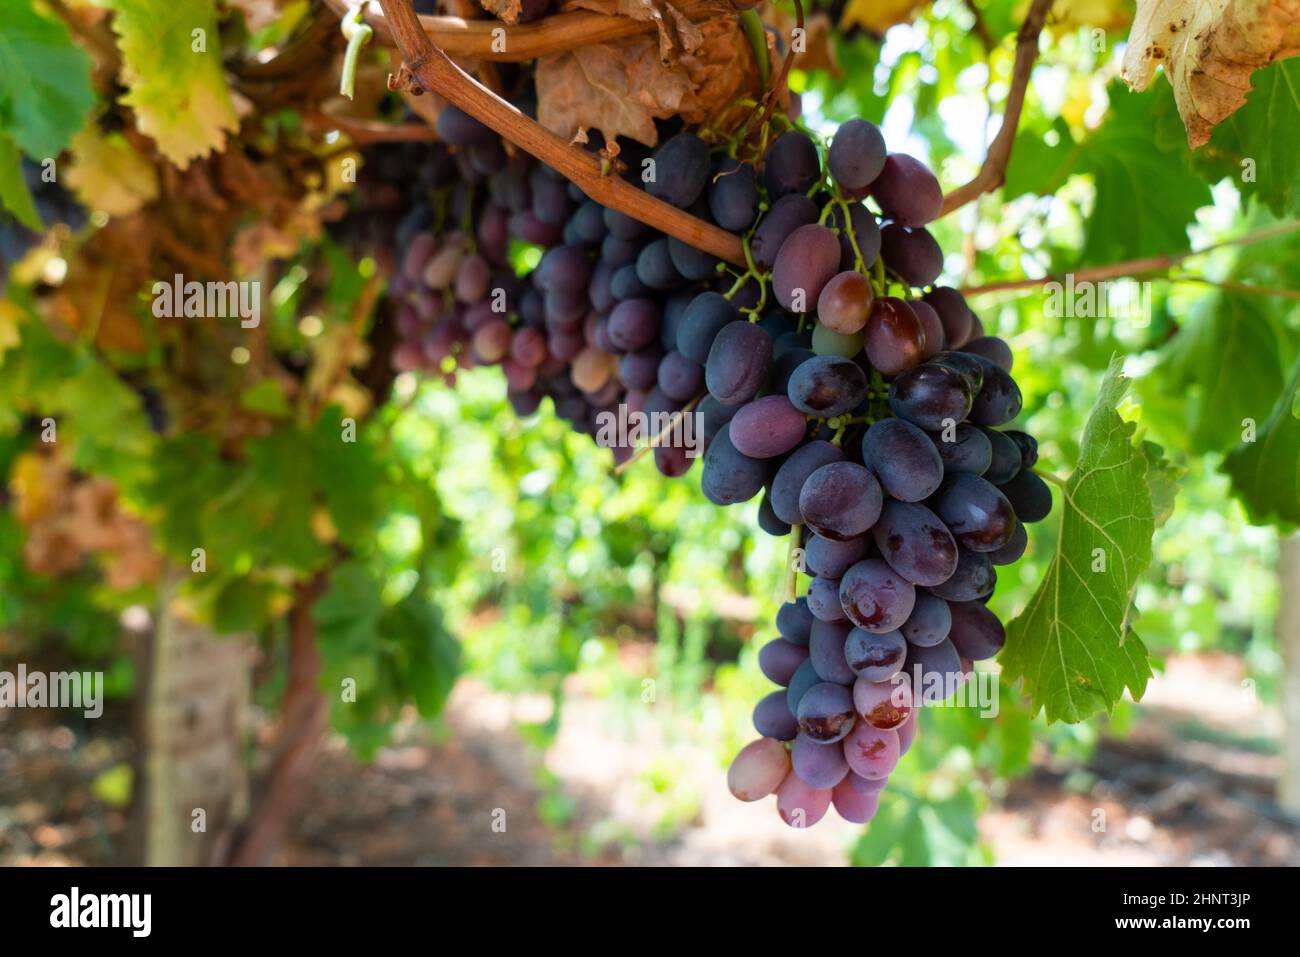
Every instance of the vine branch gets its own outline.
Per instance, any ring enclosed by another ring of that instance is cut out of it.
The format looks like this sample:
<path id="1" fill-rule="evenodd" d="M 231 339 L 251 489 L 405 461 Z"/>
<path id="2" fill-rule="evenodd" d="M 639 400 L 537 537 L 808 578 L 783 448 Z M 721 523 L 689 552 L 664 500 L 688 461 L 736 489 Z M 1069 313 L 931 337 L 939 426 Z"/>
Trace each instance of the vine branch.
<path id="1" fill-rule="evenodd" d="M 945 215 L 1000 187 L 1005 179 L 1005 174 L 1017 133 L 1021 113 L 1032 69 L 1038 50 L 1038 40 L 1054 0 L 1034 0 L 1032 5 L 1017 35 L 1015 58 L 1011 83 L 1003 113 L 1002 123 L 976 176 L 968 182 L 945 195 L 941 215 Z"/>
<path id="2" fill-rule="evenodd" d="M 404 62 L 396 77 L 390 77 L 390 85 L 398 88 L 414 79 L 420 88 L 434 92 L 574 182 L 588 197 L 739 267 L 746 262 L 740 238 L 653 197 L 617 176 L 603 175 L 600 158 L 566 142 L 475 81 L 429 40 L 409 0 L 379 0 Z"/>
<path id="3" fill-rule="evenodd" d="M 432 44 L 450 55 L 505 62 L 520 62 L 585 45 L 607 42 L 656 31 L 657 27 L 655 20 L 640 21 L 625 16 L 583 11 L 575 11 L 547 16 L 529 23 L 509 25 L 495 19 L 469 20 L 453 16 L 418 16 L 418 23 Z M 364 18 L 375 31 L 377 40 L 387 45 L 401 45 L 391 12 L 378 12 L 371 3 Z M 683 5 L 682 12 L 694 23 L 709 17 L 705 3 L 697 1 Z M 324 0 L 339 15 L 349 10 L 348 0 Z"/>
<path id="4" fill-rule="evenodd" d="M 1040 278 L 1001 281 L 973 287 L 962 287 L 959 291 L 966 296 L 1036 288 L 1053 281 L 1064 282 L 1068 275 L 1076 282 L 1136 276 L 1149 273 L 1166 271 L 1190 258 L 1206 254 L 1221 248 L 1257 243 L 1300 231 L 1300 221 L 1291 221 L 1276 224 L 1217 242 L 1203 248 L 1086 268 L 1066 274 L 1050 274 Z M 1259 287 L 1245 287 L 1255 290 Z"/>

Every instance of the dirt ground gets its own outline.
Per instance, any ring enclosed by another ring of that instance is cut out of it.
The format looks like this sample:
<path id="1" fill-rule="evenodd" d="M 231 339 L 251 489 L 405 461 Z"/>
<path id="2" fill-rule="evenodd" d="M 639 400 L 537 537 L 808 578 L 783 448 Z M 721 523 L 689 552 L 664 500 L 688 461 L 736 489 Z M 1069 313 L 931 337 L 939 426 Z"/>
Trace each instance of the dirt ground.
<path id="1" fill-rule="evenodd" d="M 717 757 L 705 741 L 659 740 L 654 727 L 614 733 L 606 705 L 576 685 L 567 699 L 555 745 L 543 756 L 515 732 L 516 721 L 535 720 L 542 702 L 497 694 L 467 679 L 459 684 L 448 709 L 446 733 L 433 742 L 423 727 L 411 721 L 371 764 L 359 763 L 339 740 L 329 743 L 282 863 L 301 865 L 843 865 L 858 829 L 829 816 L 818 827 L 798 833 L 780 823 L 768 802 L 740 805 L 727 792 Z M 1030 774 L 1011 783 L 979 823 L 1000 865 L 1300 865 L 1300 839 L 1270 803 L 1279 760 L 1267 750 L 1195 723 L 1197 702 L 1236 686 L 1231 659 L 1191 656 L 1175 660 L 1151 692 L 1132 733 L 1122 740 L 1104 739 L 1084 768 L 1039 761 Z M 0 718 L 0 865 L 114 863 L 126 821 L 108 800 L 114 790 L 103 776 L 129 753 L 126 737 L 107 733 L 87 742 L 65 727 L 10 715 Z M 1234 695 L 1242 714 L 1216 714 L 1230 726 L 1268 728 L 1271 720 L 1248 696 Z"/>

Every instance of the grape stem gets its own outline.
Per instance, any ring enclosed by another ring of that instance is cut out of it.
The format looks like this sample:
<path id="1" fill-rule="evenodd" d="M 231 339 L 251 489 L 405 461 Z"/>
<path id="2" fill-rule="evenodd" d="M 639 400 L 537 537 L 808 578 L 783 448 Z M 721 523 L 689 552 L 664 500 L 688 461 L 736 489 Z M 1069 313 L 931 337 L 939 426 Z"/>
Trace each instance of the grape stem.
<path id="1" fill-rule="evenodd" d="M 1030 470 L 1036 475 L 1043 479 L 1064 489 L 1067 488 L 1067 480 L 1050 472 L 1036 468 Z"/>
<path id="2" fill-rule="evenodd" d="M 802 540 L 803 526 L 795 524 L 791 526 L 791 534 L 787 554 L 784 593 L 784 602 L 789 603 L 795 601 L 798 581 L 798 571 L 795 559 L 795 552 L 802 547 Z"/>
<path id="3" fill-rule="evenodd" d="M 350 100 L 354 98 L 355 78 L 360 51 L 373 35 L 374 31 L 368 24 L 364 23 L 362 19 L 368 0 L 361 0 L 342 18 L 341 31 L 347 41 L 340 79 L 340 94 Z"/>
<path id="4" fill-rule="evenodd" d="M 417 21 L 432 43 L 450 55 L 499 62 L 521 62 L 583 46 L 609 42 L 657 31 L 657 20 L 636 20 L 626 16 L 583 11 L 575 11 L 547 16 L 529 23 L 510 25 L 494 18 L 475 20 L 452 16 L 419 16 Z M 374 10 L 374 5 L 364 16 L 380 43 L 401 46 L 391 12 Z M 687 0 L 677 9 L 693 22 L 701 22 L 713 15 L 706 0 Z M 341 15 L 352 5 L 350 0 L 324 0 L 334 12 Z"/>
<path id="5" fill-rule="evenodd" d="M 737 266 L 746 264 L 742 239 L 651 196 L 619 177 L 603 175 L 600 158 L 566 142 L 475 81 L 430 41 L 408 0 L 379 0 L 404 61 L 397 74 L 389 77 L 390 89 L 429 89 L 569 179 L 594 200 Z"/>
<path id="6" fill-rule="evenodd" d="M 1006 170 L 1015 141 L 1023 105 L 1033 66 L 1037 57 L 1039 36 L 1055 0 L 1034 0 L 1017 36 L 1012 79 L 1003 113 L 1002 123 L 990 146 L 984 162 L 974 178 L 944 196 L 941 215 L 945 215 L 1000 187 L 1004 183 Z"/>
<path id="7" fill-rule="evenodd" d="M 704 394 L 702 393 L 693 398 L 680 410 L 673 414 L 668 424 L 644 446 L 639 449 L 626 461 L 615 467 L 614 474 L 618 476 L 629 469 L 662 443 L 665 438 L 679 425 L 685 415 L 689 414 L 702 399 Z"/>

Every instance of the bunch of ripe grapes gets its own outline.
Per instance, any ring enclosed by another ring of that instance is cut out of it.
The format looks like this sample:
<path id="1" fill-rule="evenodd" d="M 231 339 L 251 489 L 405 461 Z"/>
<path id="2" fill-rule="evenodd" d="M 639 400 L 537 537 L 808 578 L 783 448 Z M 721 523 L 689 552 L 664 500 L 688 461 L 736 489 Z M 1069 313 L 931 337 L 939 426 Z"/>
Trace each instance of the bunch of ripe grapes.
<path id="1" fill-rule="evenodd" d="M 942 192 L 935 176 L 913 156 L 887 152 L 880 130 L 864 119 L 845 122 L 825 147 L 782 117 L 754 143 L 746 134 L 712 145 L 688 130 L 669 137 L 651 155 L 623 152 L 624 176 L 660 199 L 745 238 L 746 267 L 738 268 L 588 198 L 550 168 L 521 154 L 509 155 L 491 129 L 448 107 L 421 168 L 425 201 L 403 225 L 405 254 L 392 287 L 400 336 L 395 364 L 453 378 L 457 366 L 501 365 L 515 410 L 529 415 L 548 395 L 560 417 L 596 437 L 607 414 L 696 415 L 704 446 L 701 490 L 716 505 L 733 505 L 760 497 L 759 525 L 772 535 L 794 535 L 796 569 L 810 576 L 806 593 L 780 609 L 776 638 L 759 653 L 762 672 L 783 688 L 760 700 L 752 718 L 761 737 L 738 753 L 727 778 L 733 794 L 748 802 L 775 793 L 780 816 L 793 826 L 811 826 L 832 806 L 852 823 L 870 821 L 885 781 L 915 737 L 919 706 L 950 698 L 978 660 L 994 656 L 1005 641 L 1003 625 L 985 604 L 995 588 L 997 566 L 1016 562 L 1028 544 L 1024 524 L 1047 516 L 1051 493 L 1034 471 L 1037 442 L 1009 425 L 1022 409 L 1008 344 L 989 335 L 956 289 L 934 285 L 944 267 L 941 249 L 925 227 L 941 213 Z M 698 452 L 675 430 L 651 441 L 657 469 L 674 478 L 691 470 Z M 520 279 L 516 252 L 541 253 L 534 268 Z M 627 445 L 612 448 L 621 463 L 638 451 Z"/>

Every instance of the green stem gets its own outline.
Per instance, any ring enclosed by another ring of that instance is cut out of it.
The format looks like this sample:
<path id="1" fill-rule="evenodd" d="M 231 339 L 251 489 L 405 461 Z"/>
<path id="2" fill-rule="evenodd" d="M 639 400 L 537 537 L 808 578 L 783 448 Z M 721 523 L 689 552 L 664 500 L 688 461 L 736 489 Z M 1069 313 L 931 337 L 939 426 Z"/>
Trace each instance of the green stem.
<path id="1" fill-rule="evenodd" d="M 347 41 L 340 81 L 340 94 L 353 100 L 356 70 L 361 49 L 373 35 L 373 29 L 361 20 L 367 0 L 362 0 L 343 17 L 341 27 L 342 32 Z"/>
<path id="2" fill-rule="evenodd" d="M 1050 472 L 1035 467 L 1030 470 L 1041 478 L 1064 489 L 1067 488 L 1067 480 L 1060 477 Z"/>

